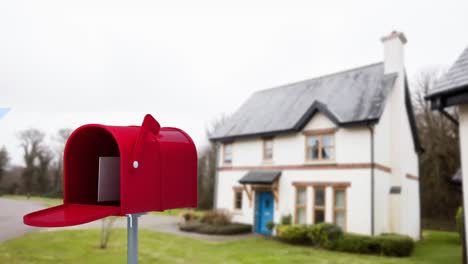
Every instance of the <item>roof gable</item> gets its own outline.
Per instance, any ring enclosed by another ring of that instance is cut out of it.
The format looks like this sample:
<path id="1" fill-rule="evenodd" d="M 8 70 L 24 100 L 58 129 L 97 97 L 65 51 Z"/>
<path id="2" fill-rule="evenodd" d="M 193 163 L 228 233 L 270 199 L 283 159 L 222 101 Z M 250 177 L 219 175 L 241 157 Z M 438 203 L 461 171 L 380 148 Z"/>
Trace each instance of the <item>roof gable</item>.
<path id="1" fill-rule="evenodd" d="M 379 63 L 341 72 L 256 92 L 219 128 L 212 135 L 211 140 L 223 140 L 241 137 L 270 135 L 301 130 L 316 111 L 320 111 L 336 124 L 341 126 L 359 123 L 374 122 L 378 120 L 382 114 L 387 96 L 394 85 L 397 74 L 384 74 L 384 68 L 383 63 Z"/>
<path id="2" fill-rule="evenodd" d="M 436 84 L 434 89 L 430 93 L 427 97 L 432 97 L 439 94 L 443 94 L 447 93 L 454 92 L 459 88 L 468 87 L 468 46 L 461 55 L 449 70 Z"/>

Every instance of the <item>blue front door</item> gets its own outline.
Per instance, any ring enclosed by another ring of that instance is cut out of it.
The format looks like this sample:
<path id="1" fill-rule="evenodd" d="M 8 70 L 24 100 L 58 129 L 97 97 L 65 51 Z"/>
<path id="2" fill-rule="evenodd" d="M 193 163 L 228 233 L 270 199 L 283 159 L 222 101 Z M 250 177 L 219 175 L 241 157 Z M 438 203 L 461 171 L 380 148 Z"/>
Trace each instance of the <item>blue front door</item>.
<path id="1" fill-rule="evenodd" d="M 260 191 L 256 193 L 256 205 L 255 218 L 256 216 L 255 223 L 255 232 L 266 235 L 271 235 L 271 231 L 267 228 L 266 224 L 269 222 L 273 222 L 274 205 L 274 201 L 272 192 L 268 191 Z"/>

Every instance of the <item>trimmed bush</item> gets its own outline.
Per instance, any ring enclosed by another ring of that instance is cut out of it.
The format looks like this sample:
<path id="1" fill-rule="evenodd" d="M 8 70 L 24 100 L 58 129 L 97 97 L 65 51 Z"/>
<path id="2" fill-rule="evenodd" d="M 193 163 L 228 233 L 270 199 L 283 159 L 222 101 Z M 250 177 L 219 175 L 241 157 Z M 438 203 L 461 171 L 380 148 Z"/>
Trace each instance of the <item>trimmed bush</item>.
<path id="1" fill-rule="evenodd" d="M 273 230 L 275 226 L 274 222 L 270 221 L 266 223 L 266 228 L 271 231 Z"/>
<path id="2" fill-rule="evenodd" d="M 460 239 L 464 240 L 463 239 L 465 234 L 464 229 L 463 209 L 463 208 L 464 207 L 459 207 L 456 214 L 456 227 L 460 237 Z"/>
<path id="3" fill-rule="evenodd" d="M 401 257 L 410 256 L 414 248 L 414 243 L 413 239 L 407 236 L 392 234 L 388 234 L 374 237 L 347 233 L 335 243 L 334 250 L 352 253 L 367 254 Z"/>
<path id="4" fill-rule="evenodd" d="M 378 240 L 374 237 L 349 233 L 345 233 L 341 239 L 337 240 L 335 244 L 333 249 L 337 251 L 347 252 L 349 253 L 370 254 L 379 255 L 381 251 L 380 245 Z"/>
<path id="5" fill-rule="evenodd" d="M 311 242 L 311 241 L 308 236 L 309 228 L 308 226 L 304 225 L 279 225 L 281 226 L 277 226 L 277 231 L 279 239 L 285 242 L 295 244 L 306 244 Z"/>
<path id="6" fill-rule="evenodd" d="M 321 247 L 328 249 L 333 249 L 335 246 L 337 241 L 343 236 L 343 232 L 340 227 L 329 223 L 321 223 L 311 226 L 309 229 L 308 236 L 312 243 Z"/>
<path id="7" fill-rule="evenodd" d="M 410 256 L 414 248 L 414 242 L 412 238 L 408 236 L 399 235 L 395 234 L 385 234 L 387 235 L 382 235 L 376 238 L 379 240 L 381 250 L 381 254 L 387 256 L 392 256 L 401 257 Z"/>
<path id="8" fill-rule="evenodd" d="M 182 217 L 186 223 L 189 222 L 193 221 L 198 219 L 198 216 L 194 213 L 196 212 L 190 211 L 186 211 L 181 214 Z"/>
<path id="9" fill-rule="evenodd" d="M 225 225 L 213 225 L 202 223 L 189 223 L 191 224 L 180 225 L 180 230 L 188 232 L 193 232 L 202 234 L 215 235 L 226 235 L 243 234 L 252 232 L 252 226 L 250 225 L 237 223 L 233 223 Z"/>
<path id="10" fill-rule="evenodd" d="M 232 216 L 229 212 L 222 210 L 213 210 L 207 212 L 201 217 L 200 222 L 211 225 L 219 225 L 217 226 L 227 225 L 231 223 Z"/>
<path id="11" fill-rule="evenodd" d="M 280 220 L 281 225 L 291 225 L 292 221 L 292 215 L 290 214 L 288 215 L 283 215 L 281 218 L 281 222 Z"/>

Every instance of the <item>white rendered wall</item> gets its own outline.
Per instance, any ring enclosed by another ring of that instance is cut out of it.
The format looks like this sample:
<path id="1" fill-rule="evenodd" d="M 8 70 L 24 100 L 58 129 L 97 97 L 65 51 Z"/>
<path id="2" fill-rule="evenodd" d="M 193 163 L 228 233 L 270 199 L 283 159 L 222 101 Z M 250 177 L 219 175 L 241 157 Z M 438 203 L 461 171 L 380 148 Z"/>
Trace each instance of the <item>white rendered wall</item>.
<path id="1" fill-rule="evenodd" d="M 464 204 L 467 205 L 468 203 L 468 105 L 460 105 L 459 108 L 459 128 L 460 142 L 461 156 L 462 172 L 463 180 L 462 178 L 464 198 L 463 199 Z M 467 216 L 465 218 L 465 226 L 468 226 Z M 466 228 L 465 231 L 468 235 L 468 228 Z M 465 216 L 468 215 L 465 208 Z"/>
<path id="2" fill-rule="evenodd" d="M 306 138 L 303 133 L 292 133 L 285 135 L 279 135 L 273 138 L 273 161 L 265 163 L 262 159 L 263 155 L 263 141 L 261 138 L 247 139 L 238 139 L 232 143 L 232 166 L 257 166 L 264 165 L 268 166 L 273 165 L 302 165 L 306 163 L 305 158 L 305 150 Z M 370 130 L 366 127 L 359 127 L 355 128 L 338 128 L 335 134 L 335 160 L 327 163 L 370 163 Z M 304 130 L 308 130 L 332 128 L 337 127 L 326 116 L 320 113 L 316 113 L 305 127 Z M 223 166 L 222 154 L 223 146 L 219 154 L 219 166 Z"/>
<path id="3" fill-rule="evenodd" d="M 357 233 L 366 234 L 370 234 L 370 195 L 365 195 L 370 193 L 370 174 L 368 169 L 356 170 L 284 170 L 280 179 L 279 196 L 280 202 L 277 208 L 275 204 L 274 219 L 275 222 L 279 224 L 281 216 L 291 214 L 294 218 L 295 202 L 295 191 L 294 182 L 348 182 L 352 185 L 347 188 L 347 231 Z M 234 203 L 233 186 L 239 186 L 238 180 L 245 175 L 248 171 L 219 171 L 217 198 L 217 208 L 222 209 L 226 209 L 234 213 L 233 221 L 251 224 L 254 224 L 254 214 L 255 204 L 253 199 L 252 204 L 250 208 L 247 195 L 243 191 L 243 207 L 241 211 L 235 211 L 233 207 Z M 326 188 L 326 222 L 332 222 L 332 187 Z M 311 187 L 307 187 L 307 223 L 312 224 L 313 191 Z"/>
<path id="4" fill-rule="evenodd" d="M 381 170 L 375 170 L 374 187 L 375 185 L 374 194 L 374 231 L 376 235 L 383 233 L 387 233 L 390 231 L 389 226 L 389 218 L 390 214 L 389 213 L 390 197 L 389 193 L 390 187 L 390 179 L 391 175 L 389 173 L 380 171 Z"/>
<path id="5" fill-rule="evenodd" d="M 420 224 L 419 199 L 419 184 L 414 180 L 409 180 L 406 176 L 411 175 L 419 178 L 419 171 L 418 158 L 412 136 L 408 115 L 405 104 L 405 80 L 404 57 L 404 48 L 405 40 L 398 34 L 394 34 L 393 36 L 384 40 L 384 61 L 386 74 L 397 73 L 398 76 L 387 100 L 383 116 L 376 128 L 377 143 L 379 148 L 382 144 L 384 148 L 378 149 L 376 155 L 378 160 L 387 161 L 392 170 L 390 181 L 390 186 L 401 186 L 402 191 L 400 195 L 390 195 L 389 202 L 390 221 L 389 226 L 391 232 L 400 233 L 410 235 L 419 240 Z M 386 137 L 389 144 L 383 141 Z M 388 147 L 388 157 L 385 152 Z"/>

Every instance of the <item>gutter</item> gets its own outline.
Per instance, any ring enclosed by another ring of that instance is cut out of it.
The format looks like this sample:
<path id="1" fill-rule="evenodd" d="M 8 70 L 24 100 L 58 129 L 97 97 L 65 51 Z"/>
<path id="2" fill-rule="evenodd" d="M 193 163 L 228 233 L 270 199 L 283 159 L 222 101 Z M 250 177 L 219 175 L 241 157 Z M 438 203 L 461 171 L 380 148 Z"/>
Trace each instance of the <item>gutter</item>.
<path id="1" fill-rule="evenodd" d="M 370 138 L 371 142 L 370 146 L 371 160 L 370 172 L 371 172 L 370 176 L 371 176 L 370 182 L 371 186 L 371 234 L 373 237 L 375 233 L 374 227 L 375 223 L 375 214 L 374 210 L 375 204 L 375 199 L 374 195 L 375 191 L 375 165 L 374 144 L 374 127 L 369 122 L 367 125 L 369 129 L 370 133 Z"/>

